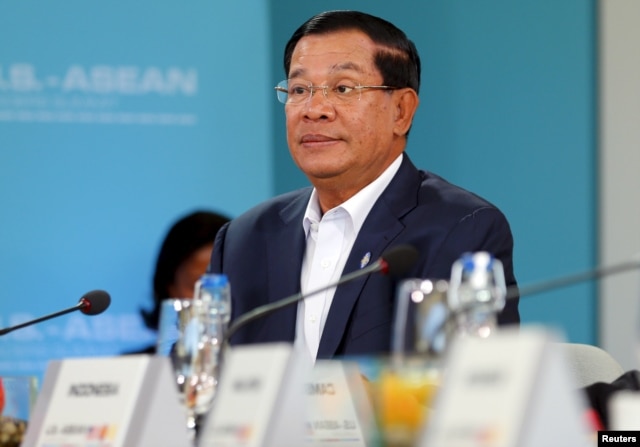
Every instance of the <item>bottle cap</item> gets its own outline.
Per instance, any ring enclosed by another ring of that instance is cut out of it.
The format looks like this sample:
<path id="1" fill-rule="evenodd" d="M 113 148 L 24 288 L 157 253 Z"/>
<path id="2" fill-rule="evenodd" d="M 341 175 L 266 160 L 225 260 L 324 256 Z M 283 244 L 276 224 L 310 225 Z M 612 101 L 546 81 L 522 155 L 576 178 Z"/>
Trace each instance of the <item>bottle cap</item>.
<path id="1" fill-rule="evenodd" d="M 216 287 L 224 287 L 228 285 L 228 277 L 224 274 L 206 273 L 200 278 L 201 287 L 205 288 Z"/>

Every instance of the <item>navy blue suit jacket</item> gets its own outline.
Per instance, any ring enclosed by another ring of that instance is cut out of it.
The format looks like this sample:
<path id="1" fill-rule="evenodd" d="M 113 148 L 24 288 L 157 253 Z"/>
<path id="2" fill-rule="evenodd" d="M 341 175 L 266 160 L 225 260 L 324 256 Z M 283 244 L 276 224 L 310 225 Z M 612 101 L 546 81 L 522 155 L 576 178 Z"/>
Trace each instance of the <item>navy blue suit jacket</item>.
<path id="1" fill-rule="evenodd" d="M 465 252 L 488 251 L 503 262 L 507 286 L 516 284 L 512 262 L 513 239 L 509 225 L 501 211 L 485 200 L 446 181 L 433 173 L 417 170 L 406 154 L 399 170 L 372 208 L 359 233 L 343 270 L 343 275 L 359 269 L 361 260 L 368 252 L 373 261 L 380 257 L 384 251 L 397 244 L 410 244 L 419 251 L 419 259 L 405 277 L 449 280 L 453 263 Z M 228 274 L 232 296 L 232 319 L 262 305 L 299 293 L 301 269 L 305 248 L 305 238 L 302 221 L 312 188 L 306 188 L 270 199 L 238 217 L 221 229 L 215 242 L 209 271 Z M 340 286 L 336 290 L 319 345 L 318 358 L 331 358 L 335 356 L 386 353 L 390 348 L 396 284 L 394 278 L 374 273 Z M 297 306 L 291 305 L 241 328 L 232 338 L 231 344 L 294 341 Z M 499 323 L 519 323 L 518 300 L 509 300 L 499 317 Z"/>

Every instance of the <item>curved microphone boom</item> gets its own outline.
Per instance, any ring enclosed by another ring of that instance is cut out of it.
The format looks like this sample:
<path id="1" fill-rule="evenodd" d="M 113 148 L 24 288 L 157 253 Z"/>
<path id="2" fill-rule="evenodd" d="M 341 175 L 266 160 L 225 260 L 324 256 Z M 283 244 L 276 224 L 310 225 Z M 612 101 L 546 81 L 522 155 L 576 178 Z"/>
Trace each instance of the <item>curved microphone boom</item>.
<path id="1" fill-rule="evenodd" d="M 617 264 L 598 267 L 594 269 L 557 278 L 521 287 L 514 286 L 507 288 L 506 299 L 513 299 L 522 296 L 532 295 L 565 287 L 592 280 L 599 279 L 620 273 L 633 270 L 640 270 L 640 253 L 630 259 Z"/>
<path id="2" fill-rule="evenodd" d="M 63 315 L 74 311 L 79 310 L 84 314 L 89 315 L 96 315 L 102 313 L 109 307 L 111 300 L 110 296 L 106 291 L 100 290 L 94 290 L 84 294 L 75 306 L 32 320 L 11 327 L 5 328 L 0 330 L 0 336 L 4 335 L 15 330 Z"/>
<path id="3" fill-rule="evenodd" d="M 268 315 L 277 310 L 305 299 L 311 296 L 374 272 L 379 272 L 393 276 L 400 276 L 407 272 L 418 258 L 418 251 L 411 245 L 402 244 L 392 247 L 373 263 L 363 268 L 342 276 L 338 281 L 327 285 L 306 294 L 298 293 L 278 301 L 260 306 L 238 317 L 229 327 L 224 337 L 225 341 L 228 343 L 231 337 L 236 331 L 250 322 Z"/>

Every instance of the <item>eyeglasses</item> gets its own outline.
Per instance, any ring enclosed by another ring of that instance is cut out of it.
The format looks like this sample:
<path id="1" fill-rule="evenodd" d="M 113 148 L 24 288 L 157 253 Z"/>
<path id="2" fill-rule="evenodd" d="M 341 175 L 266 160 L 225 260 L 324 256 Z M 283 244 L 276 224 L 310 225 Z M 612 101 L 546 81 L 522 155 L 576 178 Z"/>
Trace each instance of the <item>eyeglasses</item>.
<path id="1" fill-rule="evenodd" d="M 363 85 L 350 81 L 343 81 L 329 85 L 319 86 L 314 86 L 309 82 L 302 80 L 282 80 L 275 88 L 278 100 L 284 104 L 301 104 L 307 101 L 310 101 L 315 91 L 322 90 L 324 98 L 333 104 L 337 104 L 348 103 L 354 101 L 359 101 L 363 90 L 367 89 L 384 90 L 396 90 L 398 87 L 379 85 Z"/>

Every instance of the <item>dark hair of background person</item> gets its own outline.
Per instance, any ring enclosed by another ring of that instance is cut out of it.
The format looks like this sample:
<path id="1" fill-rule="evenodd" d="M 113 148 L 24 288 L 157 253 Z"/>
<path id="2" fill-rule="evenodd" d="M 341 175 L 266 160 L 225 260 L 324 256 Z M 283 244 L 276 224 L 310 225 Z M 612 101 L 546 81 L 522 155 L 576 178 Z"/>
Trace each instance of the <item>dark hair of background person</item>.
<path id="1" fill-rule="evenodd" d="M 285 47 L 284 58 L 285 75 L 289 75 L 290 65 L 293 52 L 299 40 L 303 37 L 310 35 L 320 35 L 345 30 L 358 30 L 364 33 L 375 43 L 386 48 L 380 50 L 375 56 L 375 64 L 383 77 L 383 85 L 402 88 L 409 87 L 419 93 L 421 68 L 421 62 L 415 44 L 407 37 L 405 33 L 386 20 L 357 11 L 328 11 L 317 15 L 308 20 L 295 31 Z"/>
<path id="2" fill-rule="evenodd" d="M 162 300 L 170 297 L 169 288 L 174 281 L 177 269 L 197 251 L 204 246 L 212 244 L 218 231 L 226 223 L 231 219 L 224 215 L 209 211 L 198 210 L 179 219 L 172 225 L 165 237 L 157 257 L 153 279 L 153 294 L 154 306 L 152 310 L 141 309 L 140 313 L 146 326 L 150 329 L 157 330 L 159 325 L 160 309 Z"/>

